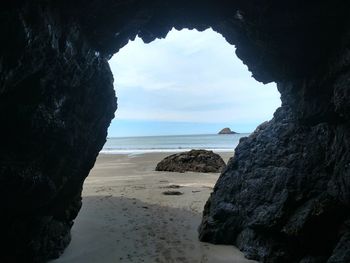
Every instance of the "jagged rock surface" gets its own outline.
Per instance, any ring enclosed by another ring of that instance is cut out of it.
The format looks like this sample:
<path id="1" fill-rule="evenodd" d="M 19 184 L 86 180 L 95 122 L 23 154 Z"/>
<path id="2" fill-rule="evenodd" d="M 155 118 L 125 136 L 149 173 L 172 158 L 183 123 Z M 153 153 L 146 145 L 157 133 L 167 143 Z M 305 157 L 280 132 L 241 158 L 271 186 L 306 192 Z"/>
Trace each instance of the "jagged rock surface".
<path id="1" fill-rule="evenodd" d="M 251 136 L 242 140 L 235 151 L 235 155 L 228 164 L 227 168 L 218 181 L 205 207 L 204 215 L 200 230 L 200 240 L 218 243 L 229 243 L 236 244 L 248 257 L 264 262 L 328 262 L 339 262 L 330 259 L 342 257 L 344 263 L 349 261 L 349 251 L 340 251 L 341 256 L 335 248 L 341 246 L 346 247 L 349 227 L 346 222 L 349 218 L 349 187 L 342 188 L 340 181 L 347 180 L 348 174 L 343 170 L 349 157 L 349 132 L 342 125 L 339 127 L 322 122 L 311 126 L 301 125 L 295 122 L 295 117 L 288 106 L 277 109 L 273 120 L 260 126 Z"/>
<path id="2" fill-rule="evenodd" d="M 216 173 L 220 172 L 224 169 L 226 165 L 222 158 L 217 154 L 211 151 L 203 150 L 192 150 L 187 152 L 179 153 L 168 156 L 158 163 L 156 167 L 156 171 L 186 172 L 187 171 L 199 172 L 208 173 Z"/>
<path id="3" fill-rule="evenodd" d="M 80 208 L 82 184 L 105 140 L 108 125 L 116 108 L 112 76 L 107 62 L 110 57 L 138 34 L 146 43 L 165 36 L 170 29 L 194 28 L 201 30 L 211 27 L 223 35 L 228 42 L 236 46 L 236 54 L 248 67 L 256 79 L 265 83 L 277 81 L 283 105 L 276 113 L 274 119 L 260 127 L 247 139 L 242 140 L 227 168 L 221 176 L 205 208 L 200 233 L 201 240 L 219 243 L 236 244 L 250 257 L 266 262 L 350 262 L 349 241 L 350 159 L 349 155 L 350 107 L 350 60 L 349 3 L 343 0 L 330 1 L 192 0 L 160 0 L 46 1 L 13 0 L 0 3 L 0 29 L 4 37 L 0 44 L 0 119 L 2 135 L 0 139 L 0 196 L 2 212 L 0 217 L 1 241 L 0 262 L 41 262 L 59 255 L 70 240 L 69 230 Z"/>
<path id="4" fill-rule="evenodd" d="M 0 228 L 0 262 L 42 262 L 59 256 L 70 241 L 70 229 L 81 206 L 81 193 L 83 181 L 93 166 L 98 153 L 105 141 L 109 124 L 114 115 L 116 104 L 113 86 L 113 80 L 107 60 L 99 56 L 89 45 L 79 26 L 68 18 L 64 20 L 60 14 L 46 5 L 32 4 L 27 3 L 18 8 L 1 8 L 0 15 L 1 19 L 0 28 L 6 38 L 0 45 L 0 120 L 1 124 L 0 171 L 0 195 L 1 205 Z"/>

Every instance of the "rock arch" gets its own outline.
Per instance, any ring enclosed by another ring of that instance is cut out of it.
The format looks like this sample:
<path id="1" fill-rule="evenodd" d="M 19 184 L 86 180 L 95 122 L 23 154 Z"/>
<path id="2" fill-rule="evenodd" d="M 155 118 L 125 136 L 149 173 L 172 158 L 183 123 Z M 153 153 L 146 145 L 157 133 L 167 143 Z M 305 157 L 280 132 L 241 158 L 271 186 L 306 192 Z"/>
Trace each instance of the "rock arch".
<path id="1" fill-rule="evenodd" d="M 205 208 L 200 234 L 200 239 L 212 242 L 236 244 L 250 257 L 269 262 L 346 262 L 350 260 L 349 249 L 350 144 L 349 111 L 349 33 L 348 4 L 344 1 L 251 1 L 205 0 L 178 1 L 162 0 L 142 1 L 138 0 L 68 1 L 17 1 L 1 3 L 0 28 L 4 37 L 0 44 L 0 121 L 2 128 L 0 155 L 0 194 L 2 202 L 1 229 L 2 252 L 0 256 L 5 261 L 27 261 L 40 262 L 59 255 L 70 240 L 69 229 L 81 206 L 81 187 L 105 140 L 107 128 L 117 106 L 113 89 L 113 78 L 108 65 L 108 59 L 138 33 L 146 43 L 163 36 L 172 28 L 194 28 L 201 30 L 211 27 L 224 36 L 229 43 L 236 45 L 237 53 L 258 81 L 267 82 L 276 81 L 282 97 L 282 107 L 277 110 L 273 120 L 258 127 L 254 134 L 239 144 L 235 157 L 221 176 Z"/>

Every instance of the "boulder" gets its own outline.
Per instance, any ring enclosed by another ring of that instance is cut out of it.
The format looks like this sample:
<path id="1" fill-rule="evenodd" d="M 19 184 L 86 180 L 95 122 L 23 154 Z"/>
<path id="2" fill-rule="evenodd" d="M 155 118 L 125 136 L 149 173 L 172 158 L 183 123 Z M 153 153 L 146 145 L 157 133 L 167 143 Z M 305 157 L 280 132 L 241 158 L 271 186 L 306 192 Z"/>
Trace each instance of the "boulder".
<path id="1" fill-rule="evenodd" d="M 223 128 L 218 134 L 237 134 L 237 132 L 232 131 L 230 128 L 226 127 L 227 128 Z"/>
<path id="2" fill-rule="evenodd" d="M 202 150 L 191 150 L 191 151 L 174 154 L 167 157 L 157 164 L 156 171 L 160 171 L 183 172 L 188 171 L 209 173 L 210 172 L 221 172 L 226 167 L 225 163 L 221 157 L 217 154 L 212 151 Z"/>

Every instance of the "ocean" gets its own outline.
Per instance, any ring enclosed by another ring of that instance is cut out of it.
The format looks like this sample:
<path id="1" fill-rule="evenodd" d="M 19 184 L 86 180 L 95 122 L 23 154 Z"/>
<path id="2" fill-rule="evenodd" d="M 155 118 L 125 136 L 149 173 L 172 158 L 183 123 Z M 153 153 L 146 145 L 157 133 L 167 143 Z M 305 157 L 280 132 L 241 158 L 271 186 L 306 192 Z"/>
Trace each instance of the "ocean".
<path id="1" fill-rule="evenodd" d="M 132 154 L 154 152 L 174 152 L 187 151 L 193 149 L 204 149 L 219 152 L 233 151 L 238 144 L 240 138 L 243 137 L 249 136 L 249 133 L 242 133 L 238 134 L 230 134 L 220 135 L 216 134 L 204 135 L 180 135 L 158 136 L 130 137 L 113 137 L 107 138 L 107 141 L 100 153 L 117 154 Z"/>

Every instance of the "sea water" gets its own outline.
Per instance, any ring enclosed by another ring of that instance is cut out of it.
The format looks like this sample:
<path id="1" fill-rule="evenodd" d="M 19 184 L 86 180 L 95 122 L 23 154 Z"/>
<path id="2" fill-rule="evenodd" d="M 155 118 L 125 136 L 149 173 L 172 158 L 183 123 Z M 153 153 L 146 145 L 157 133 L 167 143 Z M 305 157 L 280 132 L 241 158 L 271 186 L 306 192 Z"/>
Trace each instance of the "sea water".
<path id="1" fill-rule="evenodd" d="M 202 149 L 211 150 L 215 152 L 233 152 L 238 143 L 240 138 L 243 137 L 249 136 L 249 133 L 241 133 L 239 134 L 226 134 L 220 135 L 216 134 L 206 135 L 180 135 L 158 136 L 130 137 L 112 137 L 108 138 L 101 152 L 101 153 L 118 154 L 142 153 L 153 152 L 174 152 L 187 151 L 193 149 Z"/>

